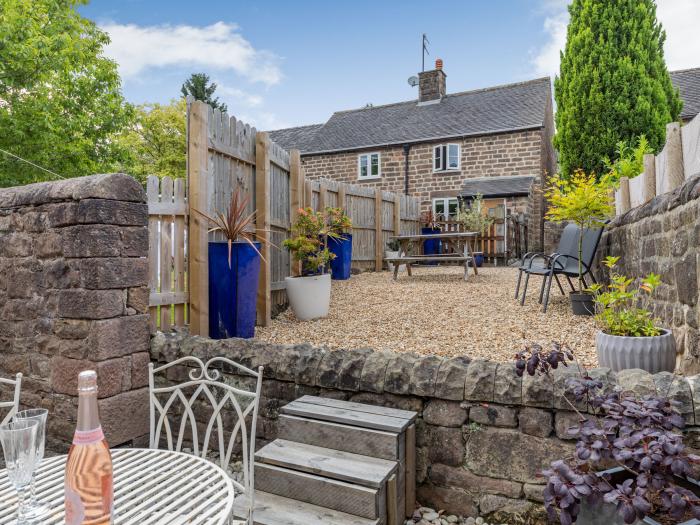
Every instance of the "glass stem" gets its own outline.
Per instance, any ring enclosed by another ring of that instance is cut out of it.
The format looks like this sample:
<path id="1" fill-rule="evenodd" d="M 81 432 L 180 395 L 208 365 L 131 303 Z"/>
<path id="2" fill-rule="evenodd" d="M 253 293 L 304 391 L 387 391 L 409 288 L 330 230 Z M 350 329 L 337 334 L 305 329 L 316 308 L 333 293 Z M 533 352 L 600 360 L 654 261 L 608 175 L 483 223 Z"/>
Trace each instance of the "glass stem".
<path id="1" fill-rule="evenodd" d="M 22 487 L 17 490 L 18 505 L 17 516 L 17 521 L 18 525 L 21 525 L 25 523 L 26 511 L 25 501 L 26 497 L 26 491 L 27 491 L 26 487 Z"/>
<path id="2" fill-rule="evenodd" d="M 36 474 L 33 472 L 30 484 L 29 495 L 29 500 L 27 504 L 28 507 L 31 508 L 35 507 L 37 503 L 36 496 Z"/>

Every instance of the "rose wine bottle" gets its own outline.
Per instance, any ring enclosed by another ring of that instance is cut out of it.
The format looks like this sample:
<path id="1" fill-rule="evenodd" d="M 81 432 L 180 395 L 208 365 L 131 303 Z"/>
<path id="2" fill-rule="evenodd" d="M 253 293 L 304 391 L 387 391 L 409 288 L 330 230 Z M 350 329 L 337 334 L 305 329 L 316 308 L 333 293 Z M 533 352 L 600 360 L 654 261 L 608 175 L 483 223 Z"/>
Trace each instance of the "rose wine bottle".
<path id="1" fill-rule="evenodd" d="M 79 401 L 77 425 L 72 445 L 67 458 L 65 478 L 65 525 L 111 525 L 113 521 L 113 472 L 111 455 L 100 424 L 97 401 L 97 373 L 89 370 L 79 373 L 78 386 Z"/>

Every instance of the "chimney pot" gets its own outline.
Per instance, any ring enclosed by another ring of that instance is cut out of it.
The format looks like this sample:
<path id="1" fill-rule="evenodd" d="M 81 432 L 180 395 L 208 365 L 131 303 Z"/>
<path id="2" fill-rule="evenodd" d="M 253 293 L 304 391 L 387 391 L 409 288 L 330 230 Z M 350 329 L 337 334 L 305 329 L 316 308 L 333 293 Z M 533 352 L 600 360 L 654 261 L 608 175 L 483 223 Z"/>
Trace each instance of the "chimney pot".
<path id="1" fill-rule="evenodd" d="M 443 61 L 441 58 L 437 58 L 435 62 L 435 69 L 438 70 L 442 70 L 443 66 Z"/>
<path id="2" fill-rule="evenodd" d="M 419 73 L 419 102 L 425 102 L 437 100 L 441 100 L 446 94 L 446 75 L 442 68 L 443 66 L 443 60 L 438 58 L 435 63 L 435 69 L 430 71 L 424 71 Z"/>

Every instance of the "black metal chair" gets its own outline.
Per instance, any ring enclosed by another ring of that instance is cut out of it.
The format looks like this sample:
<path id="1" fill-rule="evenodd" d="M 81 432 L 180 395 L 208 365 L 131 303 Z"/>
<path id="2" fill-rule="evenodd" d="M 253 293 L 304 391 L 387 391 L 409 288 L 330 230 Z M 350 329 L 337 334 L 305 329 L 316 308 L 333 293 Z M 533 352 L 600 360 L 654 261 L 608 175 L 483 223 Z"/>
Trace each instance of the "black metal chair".
<path id="1" fill-rule="evenodd" d="M 526 275 L 521 305 L 524 303 L 528 282 L 530 275 L 539 275 L 543 277 L 538 303 L 543 304 L 543 311 L 547 312 L 550 291 L 553 277 L 556 280 L 561 293 L 565 294 L 558 277 L 560 275 L 565 276 L 573 292 L 576 290 L 570 278 L 577 278 L 579 273 L 578 254 L 578 227 L 574 226 L 576 230 L 576 242 L 572 246 L 566 246 L 562 253 L 558 253 L 553 256 L 539 255 L 530 258 L 528 268 L 523 271 Z M 582 269 L 583 285 L 587 287 L 585 277 L 589 275 L 593 282 L 597 282 L 592 271 L 592 267 L 600 240 L 602 236 L 603 228 L 584 229 L 582 252 Z M 539 258 L 543 259 L 543 264 L 532 264 Z"/>
<path id="2" fill-rule="evenodd" d="M 547 267 L 549 260 L 558 254 L 563 253 L 577 253 L 578 227 L 574 224 L 567 224 L 563 230 L 556 249 L 552 254 L 547 255 L 542 252 L 528 252 L 522 258 L 517 270 L 519 270 L 515 293 L 515 299 L 519 298 L 522 276 L 527 270 L 533 267 L 542 269 Z M 521 305 L 524 304 L 525 294 L 524 292 L 521 301 Z M 557 281 L 563 294 L 564 293 L 559 282 L 557 277 Z M 533 263 L 533 259 L 538 262 Z"/>

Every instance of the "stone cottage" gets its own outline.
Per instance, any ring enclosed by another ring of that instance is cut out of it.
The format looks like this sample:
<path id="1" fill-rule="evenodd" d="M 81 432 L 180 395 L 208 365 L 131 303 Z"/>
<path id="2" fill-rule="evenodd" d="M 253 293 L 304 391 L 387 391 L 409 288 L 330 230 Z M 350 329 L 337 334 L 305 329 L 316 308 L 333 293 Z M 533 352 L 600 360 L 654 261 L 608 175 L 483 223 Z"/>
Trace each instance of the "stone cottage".
<path id="1" fill-rule="evenodd" d="M 700 67 L 690 69 L 674 71 L 670 72 L 671 79 L 672 83 L 679 91 L 684 104 L 681 114 L 681 121 L 685 124 L 694 118 L 700 111 Z"/>
<path id="2" fill-rule="evenodd" d="M 468 200 L 478 193 L 482 194 L 489 214 L 501 218 L 520 213 L 529 226 L 529 247 L 534 250 L 541 246 L 543 206 L 541 189 L 544 175 L 555 170 L 556 160 L 552 145 L 553 125 L 551 82 L 548 77 L 512 84 L 448 94 L 442 61 L 437 59 L 435 69 L 418 74 L 418 99 L 409 101 L 336 112 L 326 123 L 271 131 L 271 138 L 285 148 L 300 149 L 306 176 L 311 179 L 324 178 L 418 196 L 422 199 L 422 209 L 450 218 L 458 211 L 458 199 Z"/>

